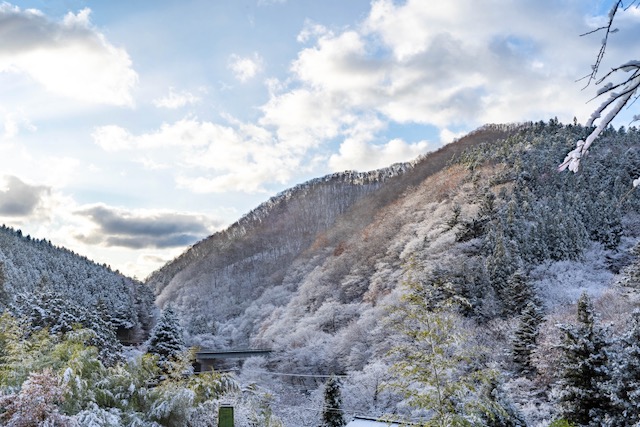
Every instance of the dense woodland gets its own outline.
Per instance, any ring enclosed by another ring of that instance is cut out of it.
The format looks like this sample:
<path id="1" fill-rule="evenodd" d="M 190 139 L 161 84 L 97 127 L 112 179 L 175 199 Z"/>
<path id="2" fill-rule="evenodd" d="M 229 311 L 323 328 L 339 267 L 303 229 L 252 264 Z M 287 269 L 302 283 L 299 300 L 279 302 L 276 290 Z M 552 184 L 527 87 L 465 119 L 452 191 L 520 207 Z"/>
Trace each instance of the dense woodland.
<path id="1" fill-rule="evenodd" d="M 18 426 L 28 415 L 25 408 L 39 400 L 39 420 L 59 425 L 214 426 L 219 403 L 233 403 L 237 409 L 236 426 L 338 426 L 355 414 L 432 425 L 544 426 L 589 425 L 630 426 L 640 422 L 640 257 L 640 198 L 630 183 L 640 174 L 640 130 L 608 128 L 576 174 L 556 172 L 560 158 L 592 129 L 550 121 L 512 125 L 488 125 L 438 151 L 408 163 L 373 172 L 336 174 L 301 184 L 269 200 L 225 230 L 202 241 L 140 283 L 69 252 L 7 228 L 0 229 L 0 301 L 4 312 L 0 325 L 0 423 Z M 193 346 L 221 349 L 273 348 L 271 357 L 249 359 L 230 373 L 192 374 Z M 135 348 L 120 345 L 130 337 L 147 342 Z M 162 314 L 153 305 L 153 291 Z"/>

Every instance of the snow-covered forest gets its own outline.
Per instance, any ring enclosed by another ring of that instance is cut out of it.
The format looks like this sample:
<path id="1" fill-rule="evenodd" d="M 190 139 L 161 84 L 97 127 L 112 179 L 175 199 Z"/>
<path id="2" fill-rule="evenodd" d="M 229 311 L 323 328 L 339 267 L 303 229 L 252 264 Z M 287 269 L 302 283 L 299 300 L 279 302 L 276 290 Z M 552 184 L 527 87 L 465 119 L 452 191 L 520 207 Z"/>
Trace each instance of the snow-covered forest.
<path id="1" fill-rule="evenodd" d="M 640 421 L 640 404 L 637 387 L 640 377 L 640 298 L 640 199 L 631 182 L 640 175 L 640 130 L 607 128 L 575 174 L 557 173 L 557 162 L 593 129 L 576 124 L 564 125 L 553 119 L 547 122 L 485 126 L 440 150 L 408 163 L 369 173 L 334 174 L 296 186 L 264 203 L 227 229 L 200 242 L 140 283 L 43 241 L 35 241 L 5 227 L 0 234 L 0 298 L 3 310 L 0 330 L 0 424 L 29 426 L 28 415 L 59 425 L 215 426 L 220 403 L 234 404 L 237 426 L 303 426 L 340 425 L 356 414 L 428 425 L 559 426 L 564 425 L 633 425 Z M 264 348 L 273 350 L 269 357 L 258 357 L 227 366 L 232 371 L 193 375 L 193 347 L 217 349 Z M 122 347 L 126 340 L 147 341 L 138 347 Z M 25 409 L 39 400 L 38 413 Z"/>

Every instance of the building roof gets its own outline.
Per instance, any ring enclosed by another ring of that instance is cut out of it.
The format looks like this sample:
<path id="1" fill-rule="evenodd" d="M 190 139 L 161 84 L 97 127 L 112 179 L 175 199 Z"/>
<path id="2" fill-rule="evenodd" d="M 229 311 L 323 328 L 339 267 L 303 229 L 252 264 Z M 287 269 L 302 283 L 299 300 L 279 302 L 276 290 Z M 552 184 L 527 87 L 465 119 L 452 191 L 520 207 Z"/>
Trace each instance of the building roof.
<path id="1" fill-rule="evenodd" d="M 360 417 L 356 416 L 353 420 L 347 423 L 346 427 L 399 427 L 403 425 L 396 422 L 386 421 L 380 421 L 373 418 Z"/>

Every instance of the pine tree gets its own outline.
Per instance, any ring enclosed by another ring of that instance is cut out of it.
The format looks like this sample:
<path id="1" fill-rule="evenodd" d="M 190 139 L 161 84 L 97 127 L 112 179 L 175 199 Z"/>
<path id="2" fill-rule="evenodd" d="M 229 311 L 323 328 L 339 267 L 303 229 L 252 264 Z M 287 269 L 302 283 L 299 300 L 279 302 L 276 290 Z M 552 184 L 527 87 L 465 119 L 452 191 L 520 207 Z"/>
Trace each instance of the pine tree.
<path id="1" fill-rule="evenodd" d="M 536 342 L 539 332 L 539 327 L 543 320 L 543 317 L 538 306 L 534 302 L 529 302 L 524 308 L 520 316 L 518 328 L 515 333 L 512 351 L 514 361 L 519 371 L 526 375 L 534 373 L 535 369 L 531 359 L 533 351 L 536 347 Z"/>
<path id="2" fill-rule="evenodd" d="M 491 250 L 491 254 L 487 257 L 486 266 L 491 284 L 501 302 L 504 306 L 509 279 L 517 267 L 518 263 L 518 259 L 511 252 L 509 243 L 504 234 L 504 230 L 502 224 L 498 224 L 498 226 L 493 230 L 488 239 Z"/>
<path id="3" fill-rule="evenodd" d="M 61 336 L 79 328 L 91 329 L 94 333 L 89 344 L 97 347 L 100 352 L 100 360 L 107 365 L 112 365 L 121 358 L 122 346 L 118 340 L 111 324 L 101 317 L 101 312 L 94 310 L 90 310 L 67 298 L 61 293 L 44 289 L 32 294 L 23 293 L 16 295 L 15 301 L 10 305 L 10 311 L 18 317 L 24 318 L 27 322 L 30 333 L 37 331 L 46 330 L 52 334 Z"/>
<path id="4" fill-rule="evenodd" d="M 610 195 L 603 191 L 598 194 L 596 199 L 592 204 L 592 208 L 593 212 L 592 216 L 594 219 L 591 231 L 591 238 L 602 243 L 608 249 L 615 249 L 618 245 L 623 232 L 622 221 L 622 215 L 617 201 Z"/>
<path id="5" fill-rule="evenodd" d="M 170 305 L 164 309 L 160 318 L 151 332 L 150 337 L 147 343 L 147 353 L 158 355 L 160 362 L 172 361 L 176 360 L 185 349 L 185 345 L 183 335 L 183 331 L 180 325 L 177 316 Z"/>
<path id="6" fill-rule="evenodd" d="M 9 293 L 6 288 L 6 280 L 5 267 L 4 263 L 0 260 L 0 309 L 5 308 L 8 303 L 10 298 Z"/>
<path id="7" fill-rule="evenodd" d="M 640 310 L 635 309 L 632 314 L 631 327 L 620 340 L 620 353 L 618 356 L 613 382 L 612 392 L 615 405 L 612 424 L 617 426 L 636 425 L 640 420 Z"/>
<path id="8" fill-rule="evenodd" d="M 340 381 L 337 377 L 331 376 L 325 385 L 324 394 L 324 403 L 321 427 L 342 427 L 346 425 L 342 408 L 342 398 L 341 394 Z"/>
<path id="9" fill-rule="evenodd" d="M 518 270 L 512 274 L 507 281 L 503 296 L 503 303 L 506 314 L 513 315 L 521 313 L 528 304 L 535 298 L 534 291 L 531 285 L 528 281 L 525 274 L 522 270 Z"/>
<path id="10" fill-rule="evenodd" d="M 608 366 L 608 344 L 604 330 L 597 325 L 592 304 L 587 294 L 583 293 L 577 303 L 577 325 L 564 325 L 560 326 L 565 335 L 561 348 L 563 355 L 561 366 L 560 389 L 559 398 L 562 415 L 569 421 L 582 425 L 601 426 L 612 407 L 612 403 L 607 391 L 607 386 L 610 381 L 610 372 Z"/>

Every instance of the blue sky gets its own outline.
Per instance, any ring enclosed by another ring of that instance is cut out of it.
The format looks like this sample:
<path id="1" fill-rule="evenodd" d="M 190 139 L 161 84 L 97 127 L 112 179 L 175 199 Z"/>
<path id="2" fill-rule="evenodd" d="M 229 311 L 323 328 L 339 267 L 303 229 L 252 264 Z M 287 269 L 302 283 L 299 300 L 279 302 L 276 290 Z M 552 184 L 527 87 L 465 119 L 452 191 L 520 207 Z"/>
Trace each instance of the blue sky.
<path id="1" fill-rule="evenodd" d="M 610 2 L 577 0 L 453 0 L 442 5 L 423 0 L 372 0 L 112 1 L 40 0 L 0 4 L 0 221 L 141 278 L 198 240 L 226 226 L 279 191 L 311 178 L 346 169 L 368 170 L 411 159 L 432 150 L 485 123 L 500 123 L 557 118 L 585 122 L 597 104 L 587 102 L 596 92 L 574 81 L 588 72 L 598 50 L 599 37 L 578 37 L 601 22 Z M 635 7 L 619 17 L 620 32 L 615 35 L 605 60 L 607 67 L 630 60 L 638 41 L 640 13 Z M 626 113 L 615 125 L 627 124 L 632 113 Z"/>

